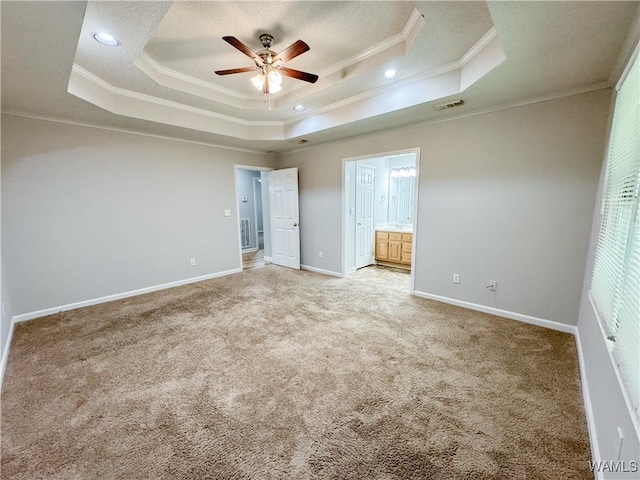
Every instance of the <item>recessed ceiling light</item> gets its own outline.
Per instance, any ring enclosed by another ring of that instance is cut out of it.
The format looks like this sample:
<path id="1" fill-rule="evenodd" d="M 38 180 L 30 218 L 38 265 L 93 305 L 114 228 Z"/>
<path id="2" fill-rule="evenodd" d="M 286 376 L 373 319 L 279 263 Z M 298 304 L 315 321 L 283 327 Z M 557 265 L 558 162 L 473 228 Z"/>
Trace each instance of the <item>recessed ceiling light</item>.
<path id="1" fill-rule="evenodd" d="M 301 112 L 305 110 L 305 107 L 302 105 L 296 105 L 293 109 L 294 111 Z"/>
<path id="2" fill-rule="evenodd" d="M 398 72 L 396 70 L 390 69 L 384 72 L 384 74 L 385 78 L 390 79 L 392 79 L 398 76 Z"/>
<path id="3" fill-rule="evenodd" d="M 107 46 L 117 46 L 121 43 L 113 36 L 105 32 L 92 33 L 93 38 L 100 43 Z"/>

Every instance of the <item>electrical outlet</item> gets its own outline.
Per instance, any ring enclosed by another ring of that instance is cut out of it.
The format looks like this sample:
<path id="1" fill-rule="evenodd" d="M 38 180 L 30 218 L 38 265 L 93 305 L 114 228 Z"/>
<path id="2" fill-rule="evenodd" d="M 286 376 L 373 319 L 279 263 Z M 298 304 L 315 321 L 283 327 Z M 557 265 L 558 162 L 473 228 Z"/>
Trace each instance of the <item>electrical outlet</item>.
<path id="1" fill-rule="evenodd" d="M 323 252 L 321 251 L 318 252 L 318 257 L 321 258 L 323 258 Z"/>
<path id="2" fill-rule="evenodd" d="M 193 257 L 190 261 L 191 266 L 195 266 L 196 264 L 196 262 L 194 258 Z"/>
<path id="3" fill-rule="evenodd" d="M 231 215 L 231 210 L 229 209 L 224 209 L 224 216 L 226 217 L 230 217 Z"/>
<path id="4" fill-rule="evenodd" d="M 486 288 L 490 290 L 495 292 L 497 289 L 497 281 L 491 280 L 490 281 Z"/>
<path id="5" fill-rule="evenodd" d="M 460 282 L 459 274 L 453 274 L 453 283 L 455 284 L 459 284 Z"/>

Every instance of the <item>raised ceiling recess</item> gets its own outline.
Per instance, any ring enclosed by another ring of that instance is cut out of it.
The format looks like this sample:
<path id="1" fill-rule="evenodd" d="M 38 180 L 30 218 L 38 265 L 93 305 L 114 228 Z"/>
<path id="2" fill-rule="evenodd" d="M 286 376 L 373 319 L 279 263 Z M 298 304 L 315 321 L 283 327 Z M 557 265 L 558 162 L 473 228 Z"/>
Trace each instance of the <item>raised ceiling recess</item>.
<path id="1" fill-rule="evenodd" d="M 457 5 L 459 16 L 454 17 L 436 2 L 269 2 L 269 8 L 262 2 L 88 2 L 68 87 L 70 93 L 116 114 L 249 140 L 287 140 L 456 95 L 468 88 L 506 59 L 484 2 L 462 2 Z M 282 77 L 279 91 L 270 90 L 269 101 L 265 102 L 265 87 L 257 89 L 251 77 L 266 68 L 269 58 Z M 91 34 L 97 30 L 110 32 L 120 40 L 119 47 L 110 49 L 94 41 Z M 448 22 L 438 31 L 424 28 L 428 19 L 436 26 L 440 20 Z M 399 73 L 392 78 L 385 78 L 384 72 L 391 68 Z M 253 53 L 261 41 L 264 48 Z M 298 105 L 304 105 L 303 111 L 293 109 Z M 275 42 L 283 49 L 271 49 Z"/>

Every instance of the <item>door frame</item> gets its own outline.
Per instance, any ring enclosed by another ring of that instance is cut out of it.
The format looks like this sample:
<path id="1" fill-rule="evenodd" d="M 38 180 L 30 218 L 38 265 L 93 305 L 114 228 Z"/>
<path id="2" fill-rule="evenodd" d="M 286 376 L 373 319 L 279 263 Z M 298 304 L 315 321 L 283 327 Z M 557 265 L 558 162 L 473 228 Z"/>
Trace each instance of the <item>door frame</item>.
<path id="1" fill-rule="evenodd" d="M 242 269 L 243 265 L 243 253 L 241 243 L 240 210 L 240 201 L 238 189 L 238 170 L 267 171 L 271 171 L 275 169 L 271 167 L 250 166 L 248 165 L 234 164 L 234 186 L 236 209 L 237 237 L 238 254 L 240 268 Z M 264 220 L 264 204 L 263 206 L 263 222 Z M 255 212 L 255 198 L 254 200 L 254 214 Z M 257 220 L 256 222 L 256 232 L 257 230 Z M 257 233 L 256 238 L 257 240 Z"/>
<path id="2" fill-rule="evenodd" d="M 252 184 L 254 199 L 254 203 L 253 207 L 254 211 L 254 219 L 256 227 L 255 229 L 256 251 L 260 251 L 259 242 L 258 217 L 258 211 L 256 190 L 257 184 L 260 184 L 260 193 L 262 197 L 262 181 L 260 177 L 254 177 L 253 180 L 253 186 Z M 264 237 L 264 209 L 262 206 L 261 210 L 263 221 L 263 239 Z"/>
<path id="3" fill-rule="evenodd" d="M 342 229 L 342 268 L 341 273 L 342 277 L 347 277 L 351 272 L 347 272 L 347 236 L 349 228 L 348 220 L 349 216 L 346 212 L 347 201 L 346 196 L 346 164 L 349 162 L 363 161 L 382 157 L 407 154 L 415 154 L 415 166 L 416 170 L 415 185 L 415 199 L 413 215 L 412 255 L 410 287 L 410 293 L 414 294 L 415 288 L 415 281 L 417 241 L 419 230 L 418 225 L 419 219 L 418 214 L 419 210 L 420 176 L 420 147 L 419 147 L 369 154 L 351 157 L 346 157 L 342 159 L 342 207 L 341 211 L 342 219 L 341 225 Z"/>

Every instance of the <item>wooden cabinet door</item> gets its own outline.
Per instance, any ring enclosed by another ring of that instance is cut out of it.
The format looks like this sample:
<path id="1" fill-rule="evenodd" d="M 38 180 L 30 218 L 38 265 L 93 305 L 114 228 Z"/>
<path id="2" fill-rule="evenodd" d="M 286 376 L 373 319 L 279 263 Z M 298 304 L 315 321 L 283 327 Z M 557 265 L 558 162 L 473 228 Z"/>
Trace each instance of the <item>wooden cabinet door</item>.
<path id="1" fill-rule="evenodd" d="M 394 262 L 400 263 L 402 259 L 401 248 L 402 244 L 400 240 L 389 240 L 388 256 L 388 260 Z"/>
<path id="2" fill-rule="evenodd" d="M 412 250 L 412 234 L 402 234 L 402 254 L 401 263 L 409 265 L 411 264 Z"/>
<path id="3" fill-rule="evenodd" d="M 376 259 L 381 260 L 388 260 L 388 240 L 385 238 L 376 238 Z"/>

